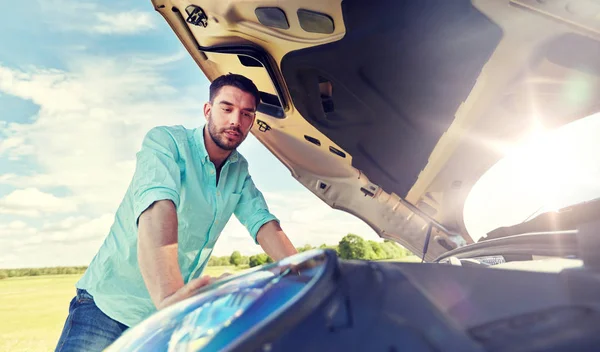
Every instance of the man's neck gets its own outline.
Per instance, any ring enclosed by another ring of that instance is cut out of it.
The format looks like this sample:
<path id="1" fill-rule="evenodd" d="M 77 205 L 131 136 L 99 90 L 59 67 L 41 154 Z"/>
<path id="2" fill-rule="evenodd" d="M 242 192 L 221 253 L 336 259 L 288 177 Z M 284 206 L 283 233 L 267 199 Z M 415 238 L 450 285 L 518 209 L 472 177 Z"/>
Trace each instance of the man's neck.
<path id="1" fill-rule="evenodd" d="M 209 158 L 214 165 L 219 170 L 227 158 L 228 158 L 232 151 L 223 150 L 223 149 L 216 145 L 209 133 L 208 126 L 204 126 L 204 141 L 205 147 L 209 156 Z"/>

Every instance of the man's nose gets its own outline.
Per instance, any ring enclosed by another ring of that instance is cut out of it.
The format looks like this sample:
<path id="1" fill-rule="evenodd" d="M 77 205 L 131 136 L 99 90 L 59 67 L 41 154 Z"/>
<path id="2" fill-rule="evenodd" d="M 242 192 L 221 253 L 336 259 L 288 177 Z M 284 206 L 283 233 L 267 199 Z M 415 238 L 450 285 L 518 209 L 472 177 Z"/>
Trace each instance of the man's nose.
<path id="1" fill-rule="evenodd" d="M 241 116 L 242 112 L 239 110 L 235 110 L 230 114 L 229 115 L 230 119 L 229 120 L 229 124 L 235 126 L 239 126 L 241 122 L 242 114 Z"/>

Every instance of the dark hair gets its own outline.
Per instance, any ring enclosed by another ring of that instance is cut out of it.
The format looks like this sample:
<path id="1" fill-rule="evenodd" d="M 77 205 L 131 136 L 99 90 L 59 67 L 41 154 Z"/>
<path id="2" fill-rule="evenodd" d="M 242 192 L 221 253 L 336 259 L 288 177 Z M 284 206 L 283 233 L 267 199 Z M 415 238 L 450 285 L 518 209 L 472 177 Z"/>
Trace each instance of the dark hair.
<path id="1" fill-rule="evenodd" d="M 225 75 L 220 76 L 213 81 L 210 86 L 209 91 L 209 99 L 212 104 L 215 97 L 223 86 L 232 86 L 237 88 L 254 96 L 256 102 L 255 106 L 257 109 L 260 102 L 260 94 L 258 89 L 254 83 L 249 79 L 242 75 L 229 73 Z"/>

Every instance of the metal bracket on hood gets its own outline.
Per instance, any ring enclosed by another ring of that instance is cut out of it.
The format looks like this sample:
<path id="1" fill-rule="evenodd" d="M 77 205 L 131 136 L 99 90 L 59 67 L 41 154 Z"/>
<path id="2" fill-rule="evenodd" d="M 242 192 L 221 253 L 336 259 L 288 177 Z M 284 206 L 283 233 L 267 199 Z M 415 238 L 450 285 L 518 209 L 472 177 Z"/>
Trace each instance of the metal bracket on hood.
<path id="1" fill-rule="evenodd" d="M 270 130 L 271 128 L 267 123 L 259 119 L 256 120 L 258 127 L 259 125 L 259 131 L 264 132 L 266 132 Z"/>
<path id="2" fill-rule="evenodd" d="M 197 26 L 201 26 L 205 28 L 207 27 L 208 23 L 208 18 L 203 9 L 195 5 L 188 5 L 185 10 L 188 15 L 186 22 Z"/>
<path id="3" fill-rule="evenodd" d="M 361 187 L 361 191 L 365 196 L 374 197 L 380 187 L 379 186 L 372 183 L 370 183 L 365 187 Z"/>

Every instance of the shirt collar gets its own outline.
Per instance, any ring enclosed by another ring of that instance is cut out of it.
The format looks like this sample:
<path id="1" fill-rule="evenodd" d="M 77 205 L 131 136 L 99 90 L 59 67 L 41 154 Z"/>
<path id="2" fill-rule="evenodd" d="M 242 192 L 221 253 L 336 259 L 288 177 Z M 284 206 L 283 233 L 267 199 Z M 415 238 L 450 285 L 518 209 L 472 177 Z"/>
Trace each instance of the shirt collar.
<path id="1" fill-rule="evenodd" d="M 204 164 L 210 160 L 208 153 L 205 146 L 204 139 L 204 129 L 208 127 L 205 123 L 205 125 L 195 129 L 194 136 L 199 152 L 201 156 L 201 160 L 203 164 Z M 231 163 L 237 162 L 239 159 L 239 154 L 237 150 L 233 150 L 225 162 L 229 161 Z"/>

